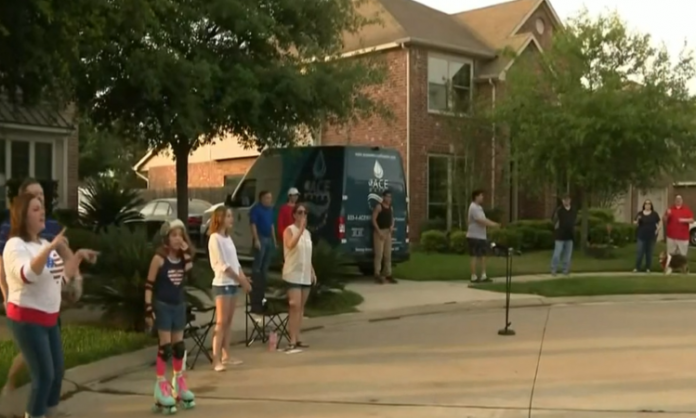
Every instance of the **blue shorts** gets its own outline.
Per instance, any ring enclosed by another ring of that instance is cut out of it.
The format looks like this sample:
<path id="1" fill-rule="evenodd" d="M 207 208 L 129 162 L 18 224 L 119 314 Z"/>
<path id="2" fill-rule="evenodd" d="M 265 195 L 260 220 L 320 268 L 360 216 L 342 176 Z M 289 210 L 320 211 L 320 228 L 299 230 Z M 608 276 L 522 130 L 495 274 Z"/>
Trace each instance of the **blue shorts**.
<path id="1" fill-rule="evenodd" d="M 213 294 L 215 297 L 220 296 L 235 296 L 239 289 L 239 286 L 233 285 L 226 285 L 220 286 L 214 285 L 212 286 L 213 290 Z"/>
<path id="2" fill-rule="evenodd" d="M 175 332 L 184 331 L 186 325 L 187 307 L 186 303 L 183 303 L 174 305 L 155 300 L 153 305 L 153 309 L 155 314 L 155 327 L 158 331 L 171 332 Z"/>

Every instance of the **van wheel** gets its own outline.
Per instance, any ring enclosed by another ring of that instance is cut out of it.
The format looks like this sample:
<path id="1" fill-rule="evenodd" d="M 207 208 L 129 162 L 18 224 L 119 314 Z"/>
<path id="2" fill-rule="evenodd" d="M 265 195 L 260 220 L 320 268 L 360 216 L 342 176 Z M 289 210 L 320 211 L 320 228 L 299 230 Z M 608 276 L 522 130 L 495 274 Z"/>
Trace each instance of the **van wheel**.
<path id="1" fill-rule="evenodd" d="M 358 268 L 362 275 L 372 277 L 374 274 L 374 267 L 371 265 L 359 265 Z"/>

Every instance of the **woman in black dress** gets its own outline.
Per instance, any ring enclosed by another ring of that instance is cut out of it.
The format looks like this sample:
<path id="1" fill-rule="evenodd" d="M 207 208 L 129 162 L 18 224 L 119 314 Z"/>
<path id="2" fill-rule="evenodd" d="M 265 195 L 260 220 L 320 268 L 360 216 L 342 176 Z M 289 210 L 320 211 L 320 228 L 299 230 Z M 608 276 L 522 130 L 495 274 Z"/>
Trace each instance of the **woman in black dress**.
<path id="1" fill-rule="evenodd" d="M 642 258 L 645 258 L 645 271 L 650 272 L 653 255 L 653 251 L 659 229 L 660 219 L 659 215 L 653 210 L 653 206 L 651 200 L 645 200 L 641 211 L 637 213 L 634 222 L 637 226 L 637 247 L 636 262 L 634 272 L 641 271 Z"/>

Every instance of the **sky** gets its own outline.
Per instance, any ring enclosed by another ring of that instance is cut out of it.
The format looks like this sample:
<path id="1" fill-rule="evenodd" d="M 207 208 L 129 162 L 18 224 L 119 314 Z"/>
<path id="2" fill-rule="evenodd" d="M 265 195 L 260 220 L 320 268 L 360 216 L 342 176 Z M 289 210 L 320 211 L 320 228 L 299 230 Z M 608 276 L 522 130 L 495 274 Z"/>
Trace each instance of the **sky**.
<path id="1" fill-rule="evenodd" d="M 562 20 L 572 16 L 585 6 L 591 14 L 599 13 L 609 10 L 616 10 L 628 24 L 632 28 L 642 32 L 650 33 L 657 42 L 664 42 L 671 54 L 676 55 L 681 51 L 686 40 L 690 48 L 696 47 L 696 26 L 694 26 L 694 16 L 696 16 L 696 0 L 662 0 L 656 1 L 642 0 L 549 0 L 553 7 Z M 488 0 L 415 0 L 434 8 L 449 13 L 453 13 L 492 5 L 504 1 Z"/>

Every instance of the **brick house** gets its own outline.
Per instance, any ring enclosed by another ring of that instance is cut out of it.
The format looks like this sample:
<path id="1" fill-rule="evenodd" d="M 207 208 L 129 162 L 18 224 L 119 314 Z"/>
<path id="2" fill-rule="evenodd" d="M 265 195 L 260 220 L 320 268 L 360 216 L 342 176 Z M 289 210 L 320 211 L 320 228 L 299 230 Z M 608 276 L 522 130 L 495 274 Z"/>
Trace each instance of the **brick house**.
<path id="1" fill-rule="evenodd" d="M 325 127 L 317 141 L 323 144 L 354 144 L 393 147 L 400 151 L 404 160 L 410 201 L 411 235 L 416 238 L 423 220 L 447 219 L 448 226 L 455 224 L 456 203 L 453 170 L 457 158 L 448 120 L 452 118 L 451 95 L 464 102 L 478 100 L 495 107 L 496 98 L 504 93 L 505 73 L 515 62 L 501 50 L 509 49 L 518 54 L 536 54 L 550 44 L 553 31 L 562 25 L 548 0 L 518 0 L 451 15 L 433 9 L 411 0 L 373 0 L 361 7 L 360 12 L 367 16 L 379 15 L 383 24 L 368 26 L 358 37 L 345 39 L 345 50 L 360 53 L 381 54 L 388 63 L 388 81 L 375 93 L 393 112 L 393 119 L 388 121 L 376 118 L 341 128 Z M 481 139 L 484 151 L 479 156 L 484 162 L 482 187 L 488 191 L 488 206 L 500 208 L 507 219 L 548 215 L 555 202 L 551 193 L 541 198 L 525 196 L 509 184 L 504 147 L 491 129 L 491 135 Z"/>
<path id="2" fill-rule="evenodd" d="M 78 131 L 74 123 L 74 109 L 59 111 L 47 106 L 27 107 L 12 103 L 4 97 L 0 97 L 0 207 L 5 208 L 9 203 L 7 197 L 7 181 L 11 179 L 22 179 L 28 177 L 33 177 L 39 180 L 52 180 L 57 182 L 57 205 L 62 208 L 77 208 L 79 179 L 78 175 L 79 153 Z"/>
<path id="3" fill-rule="evenodd" d="M 392 111 L 394 117 L 387 121 L 377 117 L 344 127 L 324 126 L 313 140 L 314 144 L 331 145 L 347 144 L 389 147 L 399 149 L 404 162 L 410 201 L 411 236 L 415 239 L 419 234 L 420 225 L 427 219 L 445 219 L 449 225 L 456 225 L 455 213 L 461 213 L 454 197 L 454 178 L 452 174 L 457 157 L 448 125 L 452 119 L 452 95 L 456 95 L 458 102 L 485 101 L 492 107 L 504 91 L 505 73 L 515 62 L 501 50 L 508 49 L 518 54 L 536 54 L 549 45 L 553 31 L 562 24 L 548 0 L 518 0 L 454 14 L 446 14 L 411 0 L 370 0 L 361 6 L 358 12 L 371 17 L 378 15 L 382 23 L 365 27 L 357 37 L 344 38 L 344 56 L 351 57 L 376 53 L 385 59 L 388 69 L 387 81 L 374 92 Z M 488 206 L 500 208 L 507 219 L 548 215 L 555 202 L 551 195 L 540 198 L 526 197 L 510 185 L 503 141 L 491 134 L 481 139 L 482 180 L 480 185 L 488 191 Z M 189 159 L 189 187 L 223 187 L 228 177 L 242 175 L 258 154 L 253 150 L 244 150 L 231 139 L 197 149 Z M 170 155 L 149 153 L 133 168 L 149 181 L 149 188 L 173 188 L 175 184 L 174 163 Z"/>
<path id="4" fill-rule="evenodd" d="M 233 187 L 243 176 L 259 154 L 256 149 L 245 149 L 233 138 L 224 138 L 211 144 L 200 146 L 189 157 L 189 174 L 188 185 L 192 188 Z M 159 153 L 149 151 L 133 168 L 137 174 L 148 182 L 148 189 L 174 189 L 176 185 L 175 165 L 171 151 L 167 150 Z"/>

